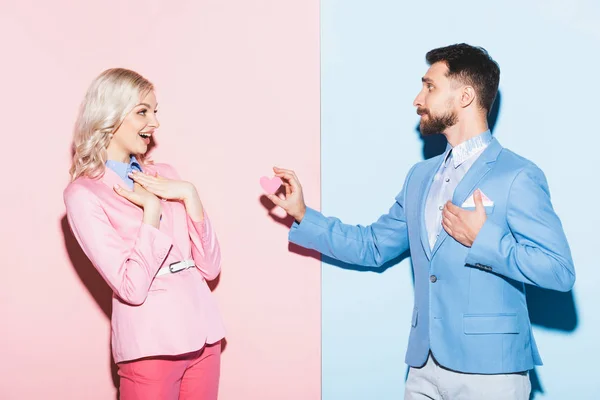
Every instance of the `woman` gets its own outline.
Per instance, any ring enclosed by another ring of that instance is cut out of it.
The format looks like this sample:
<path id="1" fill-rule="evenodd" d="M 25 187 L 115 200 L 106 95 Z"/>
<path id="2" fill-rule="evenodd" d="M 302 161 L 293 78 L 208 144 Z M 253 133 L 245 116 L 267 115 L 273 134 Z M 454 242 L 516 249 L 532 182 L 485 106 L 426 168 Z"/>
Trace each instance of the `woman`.
<path id="1" fill-rule="evenodd" d="M 152 164 L 146 160 L 145 154 L 159 124 L 156 117 L 157 103 L 153 85 L 138 73 L 124 69 L 109 69 L 93 81 L 81 106 L 74 134 L 74 156 L 71 171 L 72 181 L 64 192 L 68 221 L 79 244 L 113 291 L 112 334 L 113 357 L 119 368 L 121 399 L 217 399 L 220 366 L 220 342 L 225 334 L 214 299 L 205 281 L 217 278 L 220 271 L 220 248 L 215 234 L 194 185 L 180 179 L 172 167 L 166 164 Z"/>

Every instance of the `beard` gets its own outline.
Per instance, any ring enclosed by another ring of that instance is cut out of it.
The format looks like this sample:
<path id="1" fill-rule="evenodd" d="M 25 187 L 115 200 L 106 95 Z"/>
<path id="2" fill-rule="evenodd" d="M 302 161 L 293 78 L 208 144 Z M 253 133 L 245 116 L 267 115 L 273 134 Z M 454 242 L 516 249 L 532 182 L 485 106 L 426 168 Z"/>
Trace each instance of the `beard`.
<path id="1" fill-rule="evenodd" d="M 442 133 L 448 128 L 454 126 L 458 121 L 458 117 L 456 112 L 449 111 L 442 115 L 436 116 L 432 115 L 428 109 L 422 108 L 418 108 L 417 113 L 421 116 L 420 125 L 420 129 L 421 135 L 426 136 Z M 426 120 L 422 119 L 424 115 L 428 115 L 430 117 Z"/>

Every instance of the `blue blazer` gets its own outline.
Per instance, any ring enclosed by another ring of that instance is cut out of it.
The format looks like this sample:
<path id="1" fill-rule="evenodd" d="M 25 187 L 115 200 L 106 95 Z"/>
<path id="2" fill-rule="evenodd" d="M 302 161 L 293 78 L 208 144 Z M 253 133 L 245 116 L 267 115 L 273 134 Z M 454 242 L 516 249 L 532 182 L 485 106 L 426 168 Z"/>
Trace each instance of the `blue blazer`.
<path id="1" fill-rule="evenodd" d="M 429 246 L 425 223 L 425 203 L 434 175 L 442 163 L 442 155 L 419 163 L 410 170 L 403 188 L 389 212 L 369 226 L 350 226 L 309 208 L 300 224 L 294 223 L 289 234 L 289 241 L 347 263 L 368 266 L 379 266 L 410 249 L 415 279 L 414 307 L 406 363 L 417 368 L 425 364 L 430 350 L 441 365 L 453 370 L 468 373 L 493 374 L 525 371 L 542 364 L 533 336 L 525 296 L 525 283 L 561 291 L 570 291 L 576 278 L 570 250 L 561 223 L 552 206 L 547 182 L 542 171 L 531 162 L 503 148 L 495 138 L 473 165 L 455 190 L 452 202 L 460 206 L 478 187 L 494 202 L 493 206 L 486 207 L 487 219 L 471 248 L 464 246 L 442 231 L 433 249 Z"/>

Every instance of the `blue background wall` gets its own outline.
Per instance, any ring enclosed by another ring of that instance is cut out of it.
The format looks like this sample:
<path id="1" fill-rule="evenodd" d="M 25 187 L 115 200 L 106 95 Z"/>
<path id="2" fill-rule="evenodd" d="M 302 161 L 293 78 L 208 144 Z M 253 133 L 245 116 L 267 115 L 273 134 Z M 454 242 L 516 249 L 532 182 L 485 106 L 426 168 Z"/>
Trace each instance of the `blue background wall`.
<path id="1" fill-rule="evenodd" d="M 322 211 L 347 223 L 368 224 L 390 208 L 411 165 L 441 151 L 440 141 L 423 142 L 416 130 L 418 119 L 412 103 L 421 86 L 420 77 L 426 72 L 425 53 L 432 48 L 460 42 L 483 46 L 501 66 L 500 94 L 494 115 L 494 135 L 506 147 L 535 162 L 547 175 L 554 203 L 570 241 L 578 275 L 574 291 L 564 294 L 531 289 L 528 298 L 535 334 L 545 364 L 532 374 L 535 399 L 591 399 L 598 386 L 599 335 L 600 329 L 600 266 L 598 250 L 600 156 L 599 99 L 600 4 L 596 1 L 506 1 L 502 2 L 456 1 L 405 2 L 388 0 L 322 0 Z M 406 369 L 404 354 L 407 345 L 413 299 L 410 258 L 376 271 L 324 260 L 322 282 L 323 400 L 402 399 Z"/>

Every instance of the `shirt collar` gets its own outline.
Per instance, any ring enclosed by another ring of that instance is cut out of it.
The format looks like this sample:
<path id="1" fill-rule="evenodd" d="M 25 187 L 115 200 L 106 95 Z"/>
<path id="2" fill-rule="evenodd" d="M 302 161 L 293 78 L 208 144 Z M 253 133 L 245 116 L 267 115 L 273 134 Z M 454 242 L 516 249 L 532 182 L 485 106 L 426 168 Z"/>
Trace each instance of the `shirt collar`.
<path id="1" fill-rule="evenodd" d="M 486 131 L 452 148 L 448 143 L 448 151 L 445 160 L 446 164 L 451 157 L 455 170 L 469 158 L 485 149 L 490 144 L 493 139 L 490 130 L 486 130 Z"/>
<path id="2" fill-rule="evenodd" d="M 142 171 L 141 165 L 136 158 L 132 155 L 128 163 L 112 160 L 107 160 L 105 164 L 107 168 L 109 168 L 115 172 L 128 186 L 133 187 L 133 181 L 128 177 L 128 173 L 134 170 Z"/>

